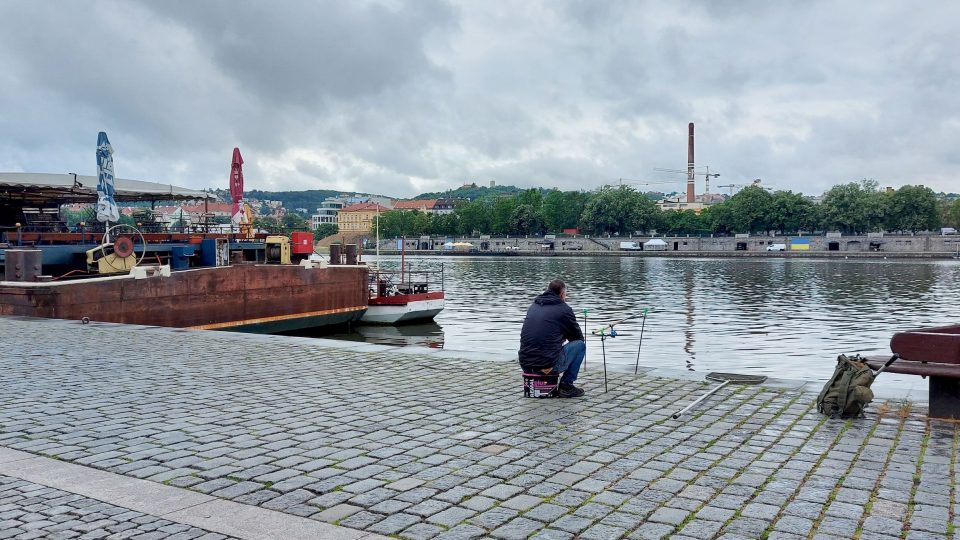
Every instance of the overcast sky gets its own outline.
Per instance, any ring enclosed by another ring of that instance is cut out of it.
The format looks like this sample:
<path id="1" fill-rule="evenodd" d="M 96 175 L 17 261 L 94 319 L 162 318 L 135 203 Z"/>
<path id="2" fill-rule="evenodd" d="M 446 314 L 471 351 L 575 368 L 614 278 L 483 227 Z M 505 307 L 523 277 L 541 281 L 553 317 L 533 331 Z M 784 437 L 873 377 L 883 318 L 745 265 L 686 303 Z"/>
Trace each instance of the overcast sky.
<path id="1" fill-rule="evenodd" d="M 623 178 L 636 182 L 665 182 L 638 186 L 642 190 L 683 190 L 684 175 L 654 172 L 654 168 L 686 168 L 687 123 L 696 123 L 697 164 L 722 175 L 710 187 L 759 179 L 776 188 L 818 194 L 835 184 L 871 177 L 884 186 L 924 184 L 938 191 L 960 191 L 960 43 L 960 2 L 670 1 L 560 0 L 209 1 L 131 1 L 3 0 L 0 9 L 0 172 L 96 173 L 95 148 L 98 130 L 107 132 L 113 145 L 116 176 L 200 188 L 227 188 L 233 146 L 244 154 L 246 190 L 336 189 L 402 196 L 454 188 L 468 181 L 590 190 Z"/>

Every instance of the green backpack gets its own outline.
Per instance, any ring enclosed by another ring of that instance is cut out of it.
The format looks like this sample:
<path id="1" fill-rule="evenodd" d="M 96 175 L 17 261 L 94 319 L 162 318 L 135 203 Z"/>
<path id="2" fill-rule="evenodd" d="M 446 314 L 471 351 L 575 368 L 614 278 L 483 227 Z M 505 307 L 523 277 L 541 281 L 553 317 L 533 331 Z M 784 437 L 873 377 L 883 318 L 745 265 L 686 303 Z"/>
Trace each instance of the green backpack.
<path id="1" fill-rule="evenodd" d="M 818 411 L 833 418 L 841 418 L 862 417 L 865 406 L 873 400 L 873 393 L 870 388 L 875 378 L 874 372 L 864 363 L 859 355 L 851 357 L 840 355 L 837 361 L 837 366 L 833 375 L 826 384 L 820 393 L 817 401 Z"/>

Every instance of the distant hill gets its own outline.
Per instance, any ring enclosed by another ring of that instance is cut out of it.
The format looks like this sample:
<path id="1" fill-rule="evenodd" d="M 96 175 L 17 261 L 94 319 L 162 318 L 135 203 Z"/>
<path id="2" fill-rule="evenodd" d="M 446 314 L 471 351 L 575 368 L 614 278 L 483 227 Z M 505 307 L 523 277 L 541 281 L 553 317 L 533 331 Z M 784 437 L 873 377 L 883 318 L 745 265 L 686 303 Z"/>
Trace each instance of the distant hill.
<path id="1" fill-rule="evenodd" d="M 245 197 L 262 200 L 270 200 L 281 201 L 285 209 L 292 211 L 297 208 L 303 208 L 307 209 L 308 213 L 313 213 L 320 206 L 324 199 L 340 195 L 341 191 L 331 190 L 284 191 L 275 192 L 271 191 L 252 190 L 245 192 Z"/>
<path id="2" fill-rule="evenodd" d="M 263 200 L 281 201 L 284 208 L 288 211 L 293 211 L 298 208 L 307 208 L 307 215 L 313 214 L 325 198 L 342 196 L 344 192 L 333 190 L 278 191 L 250 190 L 244 193 L 245 198 Z M 487 187 L 471 184 L 454 190 L 441 192 L 425 193 L 418 195 L 413 199 L 459 198 L 473 200 L 493 194 L 514 194 L 524 190 L 513 186 L 501 186 Z M 229 191 L 224 189 L 211 189 L 206 191 L 214 194 L 221 200 L 230 201 Z M 369 196 L 369 194 L 350 192 L 346 195 L 354 195 Z"/>
<path id="3" fill-rule="evenodd" d="M 523 190 L 514 186 L 501 186 L 487 187 L 471 184 L 449 191 L 425 193 L 416 196 L 415 199 L 459 198 L 473 200 L 493 194 L 515 194 Z"/>

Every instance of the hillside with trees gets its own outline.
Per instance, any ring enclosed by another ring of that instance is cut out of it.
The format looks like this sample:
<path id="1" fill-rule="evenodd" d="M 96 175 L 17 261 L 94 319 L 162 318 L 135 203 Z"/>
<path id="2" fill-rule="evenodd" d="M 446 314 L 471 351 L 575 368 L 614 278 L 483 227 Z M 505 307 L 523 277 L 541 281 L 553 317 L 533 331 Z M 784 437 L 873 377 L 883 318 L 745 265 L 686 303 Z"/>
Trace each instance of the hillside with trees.
<path id="1" fill-rule="evenodd" d="M 759 186 L 746 187 L 722 203 L 708 207 L 699 214 L 692 211 L 661 211 L 655 204 L 659 194 L 639 192 L 629 186 L 606 186 L 591 192 L 536 188 L 523 190 L 514 186 L 479 187 L 473 184 L 449 191 L 420 194 L 416 199 L 451 197 L 461 200 L 454 212 L 448 215 L 428 214 L 415 211 L 391 211 L 383 213 L 380 220 L 381 237 L 426 235 L 540 235 L 574 228 L 591 235 L 626 235 L 656 231 L 661 234 L 682 235 L 765 233 L 791 234 L 838 231 L 848 235 L 879 231 L 902 232 L 936 231 L 942 226 L 960 228 L 960 198 L 955 194 L 938 194 L 923 186 L 909 185 L 890 191 L 880 190 L 876 181 L 862 180 L 835 186 L 823 194 L 818 203 L 803 194 L 790 191 L 770 192 Z M 246 193 L 249 198 L 281 201 L 288 213 L 283 220 L 265 217 L 258 218 L 258 225 L 269 230 L 304 230 L 310 226 L 306 220 L 291 215 L 296 208 L 306 208 L 308 217 L 326 198 L 342 195 L 339 191 L 323 190 L 276 192 L 254 190 Z"/>
<path id="2" fill-rule="evenodd" d="M 269 191 L 253 190 L 244 193 L 245 198 L 249 198 L 261 200 L 267 200 L 280 201 L 285 209 L 289 211 L 293 211 L 297 208 L 306 208 L 308 213 L 314 213 L 324 200 L 330 197 L 335 197 L 340 195 L 341 191 L 331 190 L 284 191 Z"/>
<path id="3" fill-rule="evenodd" d="M 473 182 L 473 184 L 465 185 L 453 190 L 441 192 L 431 192 L 420 194 L 413 198 L 416 200 L 448 198 L 474 200 L 493 195 L 513 195 L 523 190 L 514 186 L 497 186 L 491 187 L 479 186 Z"/>
<path id="4" fill-rule="evenodd" d="M 837 231 L 847 234 L 860 234 L 879 231 L 911 233 L 937 230 L 942 226 L 960 227 L 960 200 L 951 200 L 923 186 L 909 185 L 890 191 L 880 191 L 875 181 L 863 180 L 835 186 L 826 192 L 819 204 L 804 195 L 790 191 L 770 192 L 759 186 L 747 186 L 724 202 L 706 208 L 699 214 L 692 211 L 662 211 L 656 205 L 654 199 L 627 186 L 606 186 L 593 192 L 528 189 L 511 196 L 491 193 L 473 200 L 461 202 L 451 215 L 438 215 L 404 211 L 385 212 L 380 219 L 381 237 L 425 235 L 539 235 L 559 232 L 568 228 L 579 228 L 581 232 L 594 235 L 625 235 L 654 232 L 678 235 L 761 233 L 792 234 Z"/>

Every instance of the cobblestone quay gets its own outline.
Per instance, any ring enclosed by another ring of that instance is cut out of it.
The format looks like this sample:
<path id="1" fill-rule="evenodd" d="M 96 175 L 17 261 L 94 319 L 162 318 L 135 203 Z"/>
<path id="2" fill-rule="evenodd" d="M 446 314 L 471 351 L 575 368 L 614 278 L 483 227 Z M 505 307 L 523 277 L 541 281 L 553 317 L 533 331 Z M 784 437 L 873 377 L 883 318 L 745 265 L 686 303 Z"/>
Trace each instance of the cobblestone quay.
<path id="1" fill-rule="evenodd" d="M 573 400 L 524 400 L 512 342 L 504 344 L 503 362 L 426 349 L 402 349 L 310 339 L 3 317 L 0 353 L 0 446 L 368 532 L 413 539 L 426 538 L 781 538 L 954 538 L 957 425 L 925 419 L 923 408 L 903 402 L 874 403 L 863 420 L 827 420 L 816 412 L 809 386 L 727 386 L 700 408 L 676 421 L 669 416 L 709 388 L 700 380 L 611 373 L 611 392 L 604 394 L 600 370 L 590 369 L 582 379 L 588 396 Z M 0 476 L 0 538 L 44 538 L 44 533 L 14 533 L 35 517 L 94 503 Z M 208 533 L 130 516 L 130 522 L 189 537 Z M 64 538 L 126 538 L 134 535 L 95 529 Z"/>

